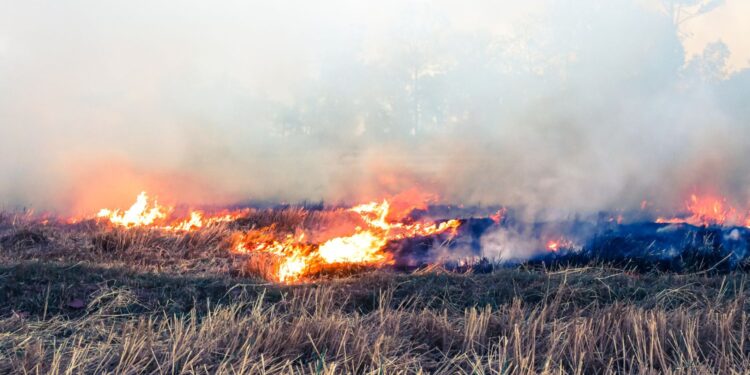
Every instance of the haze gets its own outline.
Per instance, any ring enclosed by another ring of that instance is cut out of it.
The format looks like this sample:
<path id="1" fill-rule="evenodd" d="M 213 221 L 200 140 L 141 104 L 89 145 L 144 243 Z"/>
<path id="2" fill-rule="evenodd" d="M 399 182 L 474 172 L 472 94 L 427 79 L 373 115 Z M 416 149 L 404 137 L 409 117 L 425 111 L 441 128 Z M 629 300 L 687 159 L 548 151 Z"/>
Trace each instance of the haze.
<path id="1" fill-rule="evenodd" d="M 250 200 L 346 202 L 392 194 L 414 187 L 435 193 L 447 203 L 513 205 L 526 208 L 531 216 L 548 209 L 567 213 L 638 207 L 644 199 L 663 208 L 679 207 L 691 191 L 722 194 L 742 206 L 750 202 L 750 38 L 750 3 L 740 0 L 713 1 L 565 0 L 449 2 L 436 0 L 363 2 L 231 1 L 218 3 L 194 1 L 0 1 L 0 205 L 79 213 L 128 203 L 142 189 L 166 199 L 189 204 L 223 204 Z"/>

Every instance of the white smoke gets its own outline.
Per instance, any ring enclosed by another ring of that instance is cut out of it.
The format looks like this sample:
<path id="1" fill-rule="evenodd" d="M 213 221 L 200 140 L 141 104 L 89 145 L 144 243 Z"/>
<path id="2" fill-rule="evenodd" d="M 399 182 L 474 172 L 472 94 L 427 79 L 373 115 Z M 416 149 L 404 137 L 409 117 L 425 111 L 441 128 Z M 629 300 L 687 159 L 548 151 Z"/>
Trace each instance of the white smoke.
<path id="1" fill-rule="evenodd" d="M 180 201 L 214 203 L 249 199 L 342 201 L 396 192 L 416 186 L 439 193 L 444 200 L 459 203 L 498 203 L 523 207 L 530 217 L 556 211 L 563 213 L 637 207 L 644 198 L 669 207 L 679 206 L 689 190 L 711 189 L 745 205 L 750 197 L 750 129 L 747 125 L 750 70 L 744 69 L 727 76 L 726 61 L 732 52 L 721 41 L 710 45 L 705 52 L 688 63 L 673 15 L 637 0 L 594 1 L 541 0 L 530 2 L 478 2 L 461 6 L 435 1 L 396 1 L 367 5 L 346 1 L 310 2 L 200 2 L 132 1 L 117 5 L 86 2 L 6 2 L 0 22 L 0 205 L 81 210 L 128 202 L 143 188 Z"/>
<path id="2" fill-rule="evenodd" d="M 489 260 L 499 262 L 518 261 L 522 261 L 544 250 L 544 245 L 538 237 L 523 233 L 511 228 L 498 227 L 481 236 L 481 246 L 482 252 L 481 256 Z"/>

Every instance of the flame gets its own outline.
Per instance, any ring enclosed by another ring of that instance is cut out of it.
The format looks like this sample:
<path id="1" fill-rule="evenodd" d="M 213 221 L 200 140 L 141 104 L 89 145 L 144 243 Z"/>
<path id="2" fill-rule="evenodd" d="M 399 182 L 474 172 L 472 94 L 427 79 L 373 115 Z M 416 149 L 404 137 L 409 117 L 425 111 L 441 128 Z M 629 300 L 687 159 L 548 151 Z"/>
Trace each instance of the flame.
<path id="1" fill-rule="evenodd" d="M 327 267 L 337 267 L 347 264 L 370 265 L 385 265 L 394 263 L 393 255 L 386 250 L 391 241 L 437 234 L 452 231 L 453 235 L 462 223 L 457 219 L 438 222 L 419 221 L 408 218 L 408 197 L 401 197 L 399 201 L 391 200 L 375 201 L 354 206 L 350 208 L 330 210 L 335 220 L 341 215 L 342 222 L 334 221 L 334 228 L 317 230 L 313 233 L 305 233 L 300 229 L 293 235 L 279 235 L 274 232 L 275 224 L 262 229 L 253 229 L 245 232 L 233 231 L 231 239 L 231 251 L 244 254 L 260 253 L 272 255 L 273 278 L 286 283 L 301 281 Z M 112 226 L 131 228 L 141 227 L 171 232 L 187 232 L 200 230 L 217 223 L 233 221 L 243 216 L 248 211 L 226 211 L 208 214 L 200 210 L 181 211 L 182 215 L 175 215 L 174 207 L 160 205 L 156 200 L 150 201 L 146 192 L 141 192 L 128 210 L 102 209 L 94 216 L 99 220 Z M 743 225 L 750 228 L 750 211 L 743 213 L 728 203 L 726 198 L 709 195 L 692 195 L 685 203 L 686 213 L 683 217 L 657 218 L 656 223 L 685 223 L 697 226 L 720 225 Z M 544 237 L 536 244 L 551 252 L 582 249 L 577 243 L 560 236 Z M 503 223 L 507 212 L 504 208 L 489 216 L 497 225 Z M 623 223 L 622 213 L 609 218 L 609 222 Z M 643 200 L 640 205 L 642 210 L 652 207 L 653 203 Z M 69 219 L 68 223 L 76 223 L 79 219 Z"/>
<path id="2" fill-rule="evenodd" d="M 201 229 L 204 225 L 203 213 L 196 211 L 192 211 L 189 218 L 172 226 L 167 226 L 164 228 L 168 230 L 181 231 L 187 231 Z"/>
<path id="3" fill-rule="evenodd" d="M 190 211 L 188 217 L 184 219 L 174 218 L 170 217 L 174 211 L 173 207 L 159 205 L 156 199 L 149 205 L 149 198 L 146 192 L 141 192 L 137 197 L 135 203 L 127 210 L 123 212 L 119 210 L 101 209 L 96 216 L 97 219 L 106 221 L 115 226 L 119 226 L 128 228 L 141 227 L 145 227 L 169 231 L 194 231 L 216 223 L 232 221 L 242 216 L 243 212 L 239 211 L 210 216 L 201 211 Z M 72 218 L 67 221 L 75 224 L 79 219 Z"/>
<path id="4" fill-rule="evenodd" d="M 656 223 L 662 223 L 677 224 L 684 223 L 697 226 L 724 225 L 741 225 L 748 226 L 750 223 L 750 217 L 740 212 L 735 208 L 728 204 L 726 198 L 711 196 L 699 196 L 692 194 L 689 201 L 686 202 L 686 209 L 691 215 L 685 218 L 673 217 L 675 218 L 665 218 L 661 217 L 656 219 Z"/>
<path id="5" fill-rule="evenodd" d="M 377 265 L 393 263 L 392 256 L 384 250 L 389 241 L 442 233 L 450 230 L 455 231 L 460 225 L 459 220 L 450 220 L 437 223 L 403 221 L 398 219 L 406 210 L 403 202 L 399 203 L 398 213 L 394 214 L 391 203 L 386 199 L 381 202 L 372 202 L 354 206 L 343 212 L 350 216 L 354 214 L 358 224 L 350 235 L 325 238 L 315 243 L 308 243 L 304 233 L 277 238 L 271 230 L 253 230 L 232 237 L 232 251 L 239 253 L 265 253 L 274 255 L 279 261 L 275 276 L 280 282 L 292 282 L 297 281 L 327 265 L 348 264 Z M 141 192 L 132 206 L 126 211 L 102 209 L 95 217 L 111 225 L 127 228 L 143 227 L 158 230 L 173 232 L 183 232 L 196 231 L 216 223 L 232 221 L 241 216 L 241 212 L 232 212 L 215 215 L 207 215 L 204 211 L 191 210 L 187 217 L 177 218 L 174 214 L 174 207 L 160 205 L 155 199 L 151 203 L 146 192 Z"/>
<path id="6" fill-rule="evenodd" d="M 547 249 L 554 252 L 558 251 L 560 245 L 558 241 L 548 241 L 547 245 Z"/>
<path id="7" fill-rule="evenodd" d="M 235 237 L 233 251 L 240 253 L 263 252 L 278 256 L 280 260 L 276 277 L 281 282 L 295 282 L 325 265 L 346 264 L 379 265 L 389 264 L 393 262 L 391 255 L 384 250 L 389 241 L 399 239 L 436 234 L 457 229 L 460 225 L 459 220 L 451 220 L 439 223 L 414 223 L 392 222 L 388 219 L 390 204 L 386 199 L 382 203 L 372 202 L 352 207 L 347 211 L 358 214 L 365 227 L 357 226 L 353 235 L 330 238 L 321 244 L 306 244 L 304 233 L 298 236 L 288 236 L 282 240 L 272 239 L 272 235 L 250 231 L 243 236 Z"/>
<path id="8" fill-rule="evenodd" d="M 581 246 L 571 239 L 560 236 L 559 237 L 552 239 L 547 240 L 545 244 L 545 248 L 550 252 L 557 252 L 563 250 L 580 250 Z"/>
<path id="9" fill-rule="evenodd" d="M 324 243 L 318 250 L 320 257 L 327 263 L 351 263 L 378 262 L 387 261 L 387 256 L 379 251 L 387 242 L 387 238 L 377 236 L 369 231 L 364 231 L 348 237 L 340 237 L 334 238 Z"/>
<path id="10" fill-rule="evenodd" d="M 298 279 L 307 269 L 313 260 L 312 247 L 304 242 L 304 233 L 296 237 L 289 235 L 283 240 L 279 241 L 275 240 L 255 242 L 256 246 L 253 250 L 248 249 L 245 245 L 245 241 L 235 241 L 234 252 L 247 253 L 253 251 L 270 253 L 280 258 L 281 261 L 278 267 L 277 276 L 280 282 L 284 282 Z M 251 232 L 248 236 L 252 236 Z M 244 240 L 251 239 L 249 237 Z"/>
<path id="11" fill-rule="evenodd" d="M 506 215 L 507 211 L 505 208 L 500 208 L 502 209 L 497 210 L 494 214 L 490 215 L 490 218 L 494 223 L 499 224 L 503 219 Z"/>
<path id="12" fill-rule="evenodd" d="M 153 224 L 156 220 L 166 218 L 165 208 L 159 205 L 155 200 L 153 204 L 149 209 L 148 198 L 146 192 L 141 192 L 137 197 L 136 201 L 128 210 L 122 213 L 118 210 L 101 209 L 97 215 L 98 218 L 107 218 L 112 224 L 126 227 L 145 226 Z"/>

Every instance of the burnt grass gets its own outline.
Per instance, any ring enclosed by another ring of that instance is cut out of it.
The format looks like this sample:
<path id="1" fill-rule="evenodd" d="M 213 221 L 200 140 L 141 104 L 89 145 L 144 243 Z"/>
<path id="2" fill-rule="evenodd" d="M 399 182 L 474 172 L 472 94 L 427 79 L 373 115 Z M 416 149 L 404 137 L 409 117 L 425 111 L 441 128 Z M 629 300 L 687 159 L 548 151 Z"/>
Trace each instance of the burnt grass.
<path id="1" fill-rule="evenodd" d="M 125 231 L 83 223 L 73 230 L 65 225 L 7 224 L 0 228 L 0 373 L 331 373 L 745 373 L 750 370 L 750 327 L 747 276 L 742 267 L 726 269 L 709 266 L 675 271 L 603 260 L 569 258 L 553 263 L 538 261 L 507 267 L 469 267 L 459 272 L 434 265 L 404 272 L 391 268 L 358 268 L 320 274 L 311 282 L 289 285 L 271 282 L 244 268 L 247 259 L 229 252 L 226 238 L 237 229 L 232 223 L 189 234 L 167 235 L 153 231 Z M 276 219 L 301 223 L 308 219 L 299 211 L 245 219 L 268 226 Z"/>

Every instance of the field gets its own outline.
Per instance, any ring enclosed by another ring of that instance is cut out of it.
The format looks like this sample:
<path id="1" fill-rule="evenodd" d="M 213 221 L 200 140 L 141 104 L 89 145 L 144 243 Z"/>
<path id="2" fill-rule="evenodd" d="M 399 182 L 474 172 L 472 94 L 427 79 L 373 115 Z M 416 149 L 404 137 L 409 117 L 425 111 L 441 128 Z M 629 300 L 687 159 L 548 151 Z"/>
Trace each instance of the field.
<path id="1" fill-rule="evenodd" d="M 49 224 L 6 213 L 0 221 L 0 373 L 64 374 L 93 373 L 217 374 L 358 373 L 382 374 L 417 373 L 463 374 L 606 373 L 747 373 L 750 369 L 750 336 L 748 329 L 747 281 L 744 272 L 641 272 L 598 264 L 575 268 L 522 265 L 483 273 L 455 273 L 433 266 L 406 273 L 389 268 L 351 268 L 321 274 L 311 283 L 279 284 L 263 278 L 263 260 L 229 252 L 228 238 L 238 225 L 286 230 L 319 219 L 292 209 L 250 214 L 239 223 L 225 223 L 188 233 L 168 233 L 146 229 L 118 229 L 87 222 L 75 224 Z"/>

